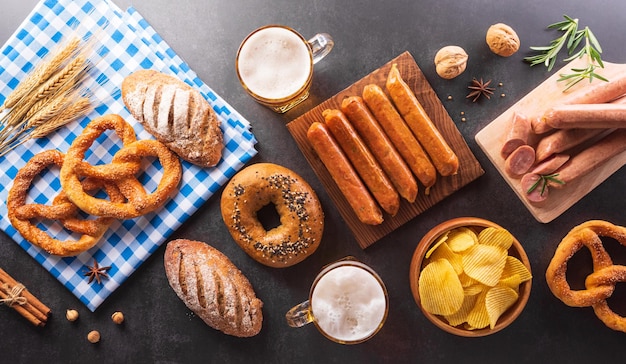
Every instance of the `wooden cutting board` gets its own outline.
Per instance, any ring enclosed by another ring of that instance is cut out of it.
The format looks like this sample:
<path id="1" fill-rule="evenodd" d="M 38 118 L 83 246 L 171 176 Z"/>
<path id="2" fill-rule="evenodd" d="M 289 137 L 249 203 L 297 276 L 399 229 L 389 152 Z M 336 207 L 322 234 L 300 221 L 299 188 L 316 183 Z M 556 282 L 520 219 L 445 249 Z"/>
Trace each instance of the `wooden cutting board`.
<path id="1" fill-rule="evenodd" d="M 527 201 L 518 179 L 509 177 L 504 170 L 504 160 L 500 155 L 500 150 L 503 142 L 506 137 L 514 112 L 519 112 L 529 117 L 543 114 L 547 109 L 569 95 L 591 86 L 587 80 L 581 82 L 566 92 L 564 92 L 565 82 L 557 82 L 560 74 L 571 73 L 570 68 L 582 67 L 583 62 L 577 59 L 562 68 L 516 103 L 476 134 L 475 139 L 505 180 L 515 192 L 537 221 L 544 223 L 548 223 L 559 216 L 619 169 L 626 163 L 626 152 L 615 157 L 592 173 L 568 184 L 561 189 L 552 188 L 548 198 L 542 206 L 536 206 Z M 615 75 L 626 72 L 626 65 L 605 62 L 605 68 L 597 72 L 605 77 L 610 81 Z M 595 79 L 594 83 L 603 82 Z"/>
<path id="2" fill-rule="evenodd" d="M 482 175 L 484 171 L 468 146 L 466 142 L 409 52 L 404 53 L 366 76 L 329 99 L 323 102 L 300 117 L 287 124 L 288 129 L 294 138 L 302 152 L 319 178 L 345 221 L 353 233 L 360 247 L 364 249 L 459 189 Z M 340 109 L 341 101 L 347 96 L 361 95 L 364 86 L 374 83 L 384 88 L 388 72 L 395 62 L 403 78 L 412 89 L 430 117 L 459 158 L 460 166 L 458 174 L 450 177 L 438 177 L 437 183 L 432 187 L 428 196 L 424 194 L 423 185 L 414 204 L 402 199 L 399 212 L 394 217 L 385 214 L 382 225 L 372 226 L 361 223 L 323 164 L 307 140 L 306 134 L 309 127 L 315 121 L 324 122 L 322 112 L 326 109 L 333 108 Z"/>

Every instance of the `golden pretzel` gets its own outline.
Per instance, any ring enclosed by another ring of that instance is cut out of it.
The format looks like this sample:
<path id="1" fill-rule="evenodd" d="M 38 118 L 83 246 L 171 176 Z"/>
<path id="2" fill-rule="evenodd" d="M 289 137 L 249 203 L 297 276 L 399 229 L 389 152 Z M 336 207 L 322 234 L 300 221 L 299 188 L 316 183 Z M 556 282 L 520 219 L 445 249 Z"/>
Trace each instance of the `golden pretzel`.
<path id="1" fill-rule="evenodd" d="M 175 193 L 182 176 L 182 166 L 177 156 L 162 143 L 154 140 L 136 140 L 133 128 L 117 115 L 107 115 L 94 120 L 88 124 L 82 133 L 77 137 L 68 150 L 60 174 L 61 185 L 70 200 L 82 210 L 92 215 L 122 219 L 134 218 L 156 210 L 168 201 L 171 195 Z M 83 160 L 88 149 L 99 136 L 107 130 L 112 130 L 122 139 L 123 147 L 115 154 L 111 163 L 97 166 L 90 165 Z M 127 200 L 123 202 L 118 202 L 97 198 L 86 193 L 82 187 L 80 180 L 81 175 L 101 179 L 115 183 Z M 156 190 L 148 194 L 135 176 L 141 167 L 141 158 L 156 156 L 163 169 L 163 175 Z"/>
<path id="2" fill-rule="evenodd" d="M 608 237 L 617 240 L 621 245 L 626 246 L 626 227 L 617 226 L 603 220 L 590 220 L 573 228 L 563 239 L 559 245 L 546 271 L 546 281 L 553 294 L 567 305 L 574 307 L 593 307 L 595 314 L 609 327 L 615 330 L 626 332 L 626 318 L 618 315 L 609 308 L 606 300 L 612 295 L 615 289 L 615 284 L 619 282 L 626 282 L 626 266 L 614 265 L 603 245 L 600 237 Z M 567 263 L 571 257 L 584 246 L 590 251 L 593 263 L 593 273 L 588 276 L 585 282 L 585 290 L 571 290 L 566 278 Z"/>

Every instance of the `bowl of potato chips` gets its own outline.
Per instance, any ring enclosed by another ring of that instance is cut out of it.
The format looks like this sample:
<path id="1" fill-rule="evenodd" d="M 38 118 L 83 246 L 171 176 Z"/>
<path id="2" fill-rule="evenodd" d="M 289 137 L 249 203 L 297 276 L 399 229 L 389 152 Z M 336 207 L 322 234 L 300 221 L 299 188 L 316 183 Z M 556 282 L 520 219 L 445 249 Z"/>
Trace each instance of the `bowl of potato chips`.
<path id="1" fill-rule="evenodd" d="M 522 312 L 529 298 L 532 281 L 530 262 L 521 244 L 509 231 L 490 221 L 474 217 L 460 217 L 441 223 L 429 231 L 420 241 L 414 253 L 410 267 L 410 284 L 415 301 L 427 318 L 434 324 L 446 332 L 465 337 L 479 337 L 496 333 L 511 324 Z"/>

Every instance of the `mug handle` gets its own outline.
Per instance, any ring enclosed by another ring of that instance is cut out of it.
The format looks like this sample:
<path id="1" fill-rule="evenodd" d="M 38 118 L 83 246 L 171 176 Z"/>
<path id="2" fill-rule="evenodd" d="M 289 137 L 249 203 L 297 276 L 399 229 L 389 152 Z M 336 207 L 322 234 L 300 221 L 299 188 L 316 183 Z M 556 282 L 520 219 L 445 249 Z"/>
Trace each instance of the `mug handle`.
<path id="1" fill-rule="evenodd" d="M 326 33 L 319 33 L 312 38 L 308 40 L 309 45 L 311 49 L 313 56 L 313 64 L 315 64 L 325 57 L 332 49 L 334 45 L 334 41 L 330 35 Z"/>
<path id="2" fill-rule="evenodd" d="M 295 306 L 288 311 L 285 315 L 288 325 L 292 327 L 301 327 L 312 322 L 313 320 L 313 316 L 310 309 L 310 302 L 307 300 Z"/>

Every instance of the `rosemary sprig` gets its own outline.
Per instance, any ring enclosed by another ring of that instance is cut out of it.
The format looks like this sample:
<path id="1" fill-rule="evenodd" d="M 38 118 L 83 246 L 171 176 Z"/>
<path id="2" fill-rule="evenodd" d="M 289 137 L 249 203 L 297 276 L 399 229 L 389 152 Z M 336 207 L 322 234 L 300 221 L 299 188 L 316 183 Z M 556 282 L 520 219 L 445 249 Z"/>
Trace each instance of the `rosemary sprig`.
<path id="1" fill-rule="evenodd" d="M 558 55 L 563 48 L 567 48 L 568 56 L 564 61 L 567 62 L 579 58 L 587 57 L 587 66 L 583 68 L 571 68 L 572 73 L 566 74 L 560 74 L 560 78 L 556 81 L 567 81 L 564 92 L 584 79 L 589 79 L 590 83 L 595 78 L 608 82 L 608 80 L 595 72 L 597 68 L 605 68 L 601 58 L 602 49 L 597 39 L 589 27 L 579 30 L 579 21 L 564 14 L 565 20 L 549 25 L 548 29 L 555 29 L 564 32 L 561 36 L 555 39 L 547 46 L 534 46 L 529 48 L 541 53 L 524 58 L 532 66 L 540 64 L 544 64 L 550 72 L 554 66 Z M 584 44 L 579 50 L 578 48 L 584 39 Z"/>
<path id="2" fill-rule="evenodd" d="M 550 182 L 563 185 L 565 182 L 555 177 L 559 176 L 558 172 L 553 174 L 545 175 L 539 175 L 540 178 L 525 192 L 529 194 L 532 192 L 541 185 L 541 190 L 540 194 L 542 197 L 547 187 Z"/>

